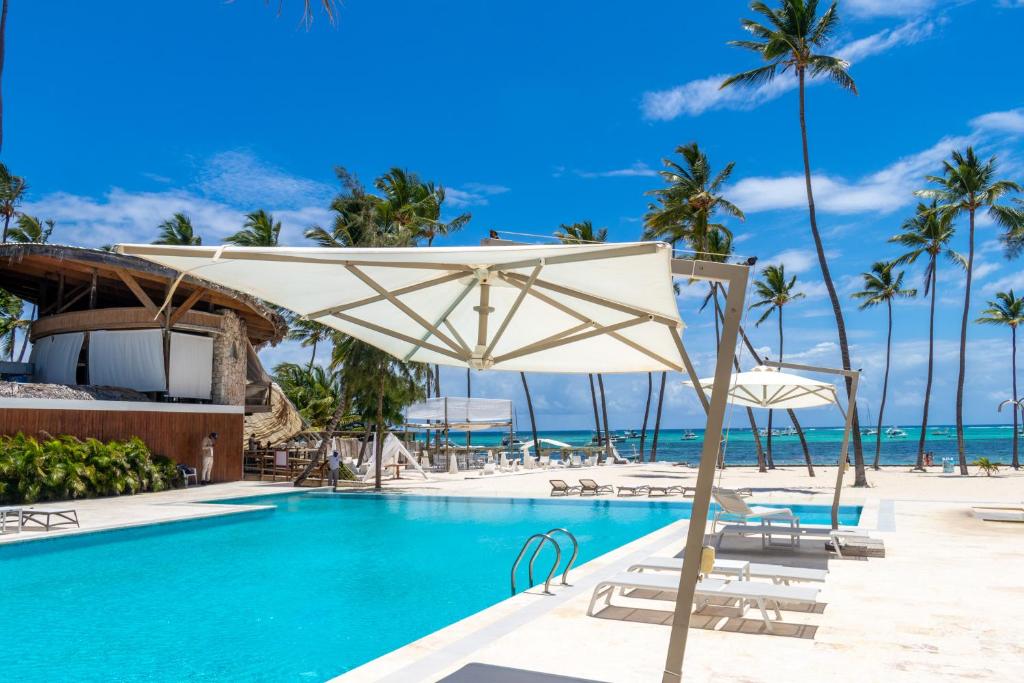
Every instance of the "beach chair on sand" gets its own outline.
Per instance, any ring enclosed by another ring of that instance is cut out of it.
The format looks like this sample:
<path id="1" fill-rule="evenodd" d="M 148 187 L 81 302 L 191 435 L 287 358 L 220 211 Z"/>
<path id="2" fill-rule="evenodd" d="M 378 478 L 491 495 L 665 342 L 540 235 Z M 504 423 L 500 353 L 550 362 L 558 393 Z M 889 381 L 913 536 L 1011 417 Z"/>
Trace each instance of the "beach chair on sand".
<path id="1" fill-rule="evenodd" d="M 630 497 L 648 494 L 650 489 L 649 485 L 625 486 L 619 485 L 617 492 L 618 497 Z"/>
<path id="2" fill-rule="evenodd" d="M 612 485 L 600 485 L 591 479 L 580 479 L 579 481 L 581 490 L 579 495 L 597 495 L 614 493 Z"/>
<path id="3" fill-rule="evenodd" d="M 552 488 L 550 495 L 553 497 L 562 496 L 567 496 L 581 493 L 581 486 L 571 486 L 562 480 L 548 480 Z"/>
<path id="4" fill-rule="evenodd" d="M 788 585 L 792 582 L 824 582 L 828 574 L 827 570 L 771 564 L 755 563 L 738 560 L 729 560 L 716 558 L 711 574 L 723 574 L 740 578 L 769 579 L 774 583 Z M 678 557 L 652 557 L 630 565 L 629 571 L 658 571 L 679 573 L 682 569 L 683 559 Z"/>
<path id="5" fill-rule="evenodd" d="M 752 520 L 759 520 L 763 523 L 780 520 L 787 522 L 790 526 L 799 527 L 799 519 L 787 508 L 774 508 L 762 506 L 749 506 L 735 491 L 718 488 L 712 488 L 712 496 L 721 508 L 715 513 L 714 522 L 717 523 L 721 517 L 736 518 L 742 523 L 746 523 Z"/>
<path id="6" fill-rule="evenodd" d="M 766 631 L 774 631 L 767 609 L 773 609 L 777 620 L 781 621 L 780 603 L 814 606 L 820 590 L 814 587 L 781 585 L 750 581 L 739 581 L 731 582 L 715 579 L 704 579 L 696 583 L 694 601 L 699 611 L 709 604 L 711 600 L 722 601 L 738 610 L 739 617 L 744 614 L 748 605 L 759 608 Z M 646 590 L 675 595 L 679 585 L 679 576 L 675 574 L 624 572 L 610 578 L 598 581 L 587 611 L 588 616 L 592 616 L 598 600 L 604 597 L 606 605 L 610 606 L 613 594 L 617 588 L 624 594 L 629 590 Z"/>

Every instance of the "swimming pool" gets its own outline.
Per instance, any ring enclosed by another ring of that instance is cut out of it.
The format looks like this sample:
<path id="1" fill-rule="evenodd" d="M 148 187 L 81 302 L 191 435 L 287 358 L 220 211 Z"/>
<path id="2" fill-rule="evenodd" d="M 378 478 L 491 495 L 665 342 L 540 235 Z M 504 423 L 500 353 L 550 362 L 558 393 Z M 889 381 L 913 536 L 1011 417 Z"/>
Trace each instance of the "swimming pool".
<path id="1" fill-rule="evenodd" d="M 307 492 L 230 501 L 271 505 L 267 511 L 0 546 L 1 595 L 0 622 L 9 628 L 7 653 L 0 660 L 0 681 L 323 681 L 507 598 L 509 567 L 526 536 L 555 527 L 567 527 L 577 535 L 581 546 L 579 564 L 689 515 L 689 503 L 592 500 L 483 499 L 382 495 L 315 495 Z M 828 523 L 828 507 L 795 506 L 804 523 Z M 841 522 L 855 525 L 861 508 L 843 507 Z"/>

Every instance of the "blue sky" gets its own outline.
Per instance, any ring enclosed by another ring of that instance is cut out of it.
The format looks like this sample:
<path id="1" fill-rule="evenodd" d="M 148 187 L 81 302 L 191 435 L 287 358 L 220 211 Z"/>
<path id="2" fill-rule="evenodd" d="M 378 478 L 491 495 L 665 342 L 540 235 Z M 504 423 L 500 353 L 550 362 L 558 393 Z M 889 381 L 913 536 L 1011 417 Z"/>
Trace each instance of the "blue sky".
<path id="1" fill-rule="evenodd" d="M 722 76 L 756 65 L 753 56 L 724 44 L 742 37 L 738 19 L 751 15 L 744 2 L 508 3 L 347 0 L 335 28 L 320 17 L 309 32 L 299 27 L 299 2 L 285 0 L 282 15 L 259 0 L 83 3 L 11 3 L 4 80 L 4 161 L 32 184 L 27 212 L 57 220 L 56 241 L 89 245 L 152 240 L 160 220 L 185 209 L 209 244 L 238 229 L 245 211 L 264 207 L 285 221 L 284 242 L 299 245 L 304 228 L 327 219 L 325 207 L 336 188 L 332 167 L 343 164 L 366 181 L 397 165 L 449 187 L 450 212 L 472 211 L 472 224 L 448 243 L 475 244 L 489 229 L 547 235 L 563 222 L 590 219 L 618 241 L 638 238 L 648 190 L 661 185 L 655 171 L 676 146 L 697 140 L 716 166 L 737 162 L 726 195 L 747 212 L 747 222 L 732 222 L 740 252 L 796 273 L 808 298 L 786 310 L 786 357 L 804 362 L 838 365 L 836 335 L 810 238 L 802 185 L 795 93 L 788 78 L 741 96 L 716 90 Z M 1019 69 L 1024 6 L 1020 0 L 847 0 L 841 3 L 843 23 L 832 52 L 848 59 L 861 94 L 856 97 L 825 83 L 808 88 L 810 142 L 821 228 L 844 304 L 856 364 L 865 370 L 864 394 L 876 412 L 884 357 L 884 312 L 857 312 L 848 297 L 871 262 L 897 254 L 885 241 L 911 212 L 925 173 L 936 173 L 951 149 L 969 144 L 1000 157 L 1003 177 L 1024 181 L 1024 96 Z M 924 300 L 899 305 L 887 422 L 919 421 L 926 355 L 927 309 Z M 966 419 L 973 422 L 1006 421 L 995 405 L 1009 395 L 1009 331 L 971 325 Z M 952 422 L 962 277 L 942 263 L 933 415 L 937 422 Z M 532 381 L 541 427 L 587 428 L 593 424 L 586 378 L 537 375 Z M 1003 260 L 994 226 L 983 220 L 978 231 L 975 310 L 1000 289 L 1024 287 L 1021 264 Z M 646 389 L 645 375 L 607 378 L 612 428 L 639 426 Z M 698 312 L 700 293 L 685 288 L 679 304 L 701 374 L 712 370 L 711 317 Z M 696 399 L 672 376 L 665 410 L 669 427 L 702 423 Z M 526 418 L 517 375 L 474 373 L 474 395 L 511 396 Z M 263 354 L 268 364 L 306 354 L 286 343 Z M 762 351 L 776 346 L 774 324 L 752 331 Z M 461 394 L 465 372 L 451 370 L 442 383 Z M 836 423 L 830 412 L 808 413 L 808 423 Z M 920 285 L 920 269 L 910 267 L 909 284 Z"/>

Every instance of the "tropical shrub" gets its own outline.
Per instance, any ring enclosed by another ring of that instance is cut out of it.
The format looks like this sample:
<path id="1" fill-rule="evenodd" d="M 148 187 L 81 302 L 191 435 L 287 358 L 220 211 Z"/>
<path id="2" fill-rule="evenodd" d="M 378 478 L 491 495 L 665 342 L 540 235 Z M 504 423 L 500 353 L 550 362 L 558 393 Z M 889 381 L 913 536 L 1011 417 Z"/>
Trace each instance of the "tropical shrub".
<path id="1" fill-rule="evenodd" d="M 999 464 L 992 461 L 986 457 L 980 457 L 973 464 L 978 467 L 980 472 L 984 472 L 986 476 L 990 476 L 999 470 Z"/>
<path id="2" fill-rule="evenodd" d="M 144 442 L 134 437 L 128 440 L 104 442 L 91 438 L 83 440 L 68 435 L 39 439 L 19 433 L 13 436 L 0 436 L 0 503 L 28 503 L 130 494 L 148 491 L 158 491 L 178 486 L 181 482 L 174 463 L 166 457 L 152 455 Z"/>

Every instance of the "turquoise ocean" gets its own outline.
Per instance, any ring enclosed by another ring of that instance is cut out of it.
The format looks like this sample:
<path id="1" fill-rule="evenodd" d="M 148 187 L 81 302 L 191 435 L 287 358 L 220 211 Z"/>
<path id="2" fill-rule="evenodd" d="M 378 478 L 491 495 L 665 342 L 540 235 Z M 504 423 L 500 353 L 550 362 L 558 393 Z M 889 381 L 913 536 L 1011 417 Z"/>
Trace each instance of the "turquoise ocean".
<path id="1" fill-rule="evenodd" d="M 1013 430 L 1012 425 L 971 425 L 965 427 L 966 450 L 969 462 L 981 456 L 1007 465 L 1011 459 Z M 703 443 L 703 430 L 661 429 L 656 456 L 658 460 L 697 462 Z M 906 436 L 885 434 L 889 426 L 882 428 L 881 465 L 913 465 L 916 459 L 920 427 L 891 425 L 904 432 Z M 844 430 L 840 427 L 809 427 L 804 430 L 814 464 L 826 465 L 836 463 Z M 753 432 L 748 428 L 734 428 L 727 429 L 726 464 L 740 466 L 757 464 Z M 956 429 L 950 425 L 933 425 L 927 429 L 925 451 L 932 452 L 937 465 L 943 457 L 957 457 Z M 772 439 L 773 459 L 776 465 L 796 465 L 805 462 L 797 435 L 774 435 Z M 576 446 L 589 444 L 595 432 L 591 430 L 560 430 L 538 429 L 539 436 Z M 505 433 L 475 432 L 472 436 L 472 444 L 486 447 L 499 445 Z M 621 455 L 631 456 L 640 453 L 640 438 L 629 438 L 615 443 Z M 865 459 L 869 464 L 874 460 L 877 436 L 862 435 Z M 649 428 L 644 450 L 644 460 L 649 459 L 653 431 Z M 532 438 L 529 428 L 520 428 L 516 430 L 517 437 L 525 442 Z M 465 444 L 465 433 L 451 432 L 450 440 L 456 444 Z M 612 436 L 624 434 L 625 429 L 612 430 Z M 694 438 L 684 439 L 685 432 L 691 432 Z M 761 435 L 762 447 L 766 446 L 766 437 Z"/>

